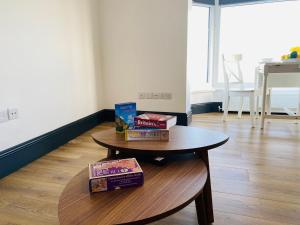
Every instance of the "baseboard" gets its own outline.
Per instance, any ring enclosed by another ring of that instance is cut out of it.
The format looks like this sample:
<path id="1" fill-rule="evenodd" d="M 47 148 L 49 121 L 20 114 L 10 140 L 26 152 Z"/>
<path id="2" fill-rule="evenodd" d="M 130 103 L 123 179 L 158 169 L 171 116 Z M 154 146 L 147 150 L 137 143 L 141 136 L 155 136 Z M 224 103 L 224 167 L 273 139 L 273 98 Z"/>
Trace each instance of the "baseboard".
<path id="1" fill-rule="evenodd" d="M 42 135 L 20 144 L 0 152 L 0 178 L 1 178 L 17 170 L 27 164 L 35 160 L 64 144 L 78 136 L 94 127 L 100 123 L 104 121 L 103 110 L 100 111 L 66 125 Z"/>
<path id="2" fill-rule="evenodd" d="M 222 108 L 222 102 L 206 102 L 208 103 L 204 103 L 192 104 L 191 108 L 192 110 L 192 114 L 197 114 L 213 112 L 220 112 L 220 108 Z"/>
<path id="3" fill-rule="evenodd" d="M 187 114 L 187 125 L 190 125 L 192 122 L 192 111 L 189 111 Z"/>
<path id="4" fill-rule="evenodd" d="M 50 152 L 55 149 L 80 135 L 96 126 L 105 121 L 114 122 L 114 110 L 110 109 L 104 109 L 93 114 L 78 120 L 54 130 L 25 142 L 0 152 L 0 179 L 17 170 L 31 162 Z M 188 114 L 184 113 L 164 112 L 153 112 L 158 113 L 172 115 L 177 115 L 177 125 L 188 125 Z M 145 111 L 138 111 L 139 114 L 147 112 Z"/>
<path id="5" fill-rule="evenodd" d="M 213 112 L 219 112 L 223 113 L 222 106 L 222 102 L 206 102 L 208 103 L 204 103 L 192 104 L 191 108 L 192 110 L 192 114 L 199 114 Z M 287 115 L 287 113 L 281 112 L 273 112 L 270 114 L 275 115 Z M 228 112 L 233 114 L 235 113 L 238 113 L 238 111 L 230 111 Z M 248 111 L 243 111 L 243 114 L 250 114 L 250 112 Z"/>
<path id="6" fill-rule="evenodd" d="M 287 113 L 281 112 L 271 112 L 271 115 L 289 115 Z M 228 111 L 228 113 L 232 114 L 236 114 L 239 112 L 237 111 Z M 250 116 L 250 112 L 248 111 L 243 111 L 243 114 L 249 114 Z M 222 111 L 219 112 L 223 113 L 223 109 Z M 259 114 L 261 114 L 260 112 Z"/>

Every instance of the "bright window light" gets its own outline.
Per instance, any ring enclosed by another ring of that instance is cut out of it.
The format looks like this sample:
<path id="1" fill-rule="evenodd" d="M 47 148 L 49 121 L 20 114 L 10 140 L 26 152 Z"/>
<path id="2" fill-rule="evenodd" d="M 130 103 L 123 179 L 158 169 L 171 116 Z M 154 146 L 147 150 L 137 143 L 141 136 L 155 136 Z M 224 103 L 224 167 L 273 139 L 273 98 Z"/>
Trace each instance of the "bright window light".
<path id="1" fill-rule="evenodd" d="M 189 14 L 189 18 L 188 31 L 189 29 L 188 38 L 188 67 L 187 69 L 190 87 L 191 91 L 195 91 L 203 89 L 207 85 L 208 69 L 208 42 L 209 28 L 208 30 L 209 24 L 209 8 L 200 6 L 193 6 Z"/>
<path id="2" fill-rule="evenodd" d="M 243 56 L 242 67 L 245 82 L 252 83 L 254 82 L 254 74 L 255 66 L 264 58 L 273 58 L 274 61 L 279 61 L 282 54 L 289 54 L 289 49 L 294 46 L 300 46 L 300 31 L 299 27 L 300 15 L 300 1 L 287 1 L 285 2 L 267 3 L 261 4 L 226 7 L 222 8 L 221 15 L 220 48 L 220 56 L 223 54 L 227 57 L 240 52 Z M 219 70 L 219 76 L 218 81 L 223 82 L 223 73 L 221 57 L 220 57 Z"/>

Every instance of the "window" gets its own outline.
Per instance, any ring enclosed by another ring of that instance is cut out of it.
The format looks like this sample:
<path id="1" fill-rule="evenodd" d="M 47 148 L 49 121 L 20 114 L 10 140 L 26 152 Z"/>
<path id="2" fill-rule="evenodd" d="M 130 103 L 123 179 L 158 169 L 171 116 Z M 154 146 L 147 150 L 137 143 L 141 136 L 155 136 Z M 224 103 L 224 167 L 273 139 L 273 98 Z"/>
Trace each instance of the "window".
<path id="1" fill-rule="evenodd" d="M 208 48 L 209 40 L 208 42 L 209 30 L 209 7 L 200 6 L 195 4 L 189 14 L 188 35 L 188 68 L 187 68 L 190 87 L 191 91 L 195 91 L 203 89 L 207 85 L 208 79 Z"/>
<path id="2" fill-rule="evenodd" d="M 300 31 L 299 27 L 300 15 L 300 1 L 287 1 L 285 2 L 278 2 L 250 5 L 243 5 L 228 7 L 223 7 L 221 10 L 220 46 L 220 56 L 224 54 L 229 56 L 236 53 L 240 53 L 243 55 L 242 68 L 245 82 L 254 83 L 254 68 L 261 59 L 266 58 L 272 58 L 275 60 L 279 60 L 281 55 L 289 53 L 289 49 L 293 46 L 300 46 Z M 218 81 L 222 82 L 223 78 L 222 62 L 220 58 L 219 63 L 219 73 Z"/>

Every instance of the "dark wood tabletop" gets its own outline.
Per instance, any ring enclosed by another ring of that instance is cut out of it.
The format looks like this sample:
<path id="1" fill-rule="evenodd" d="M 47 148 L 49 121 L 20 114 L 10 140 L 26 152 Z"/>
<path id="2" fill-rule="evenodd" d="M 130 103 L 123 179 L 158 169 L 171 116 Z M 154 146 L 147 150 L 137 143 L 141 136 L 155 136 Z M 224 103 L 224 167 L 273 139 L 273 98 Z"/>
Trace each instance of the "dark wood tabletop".
<path id="1" fill-rule="evenodd" d="M 207 222 L 212 223 L 214 222 L 214 218 L 212 197 L 210 173 L 209 158 L 208 151 L 218 147 L 226 143 L 230 139 L 227 135 L 222 133 L 202 128 L 187 126 L 175 126 L 170 128 L 170 136 L 169 141 L 125 141 L 124 134 L 117 134 L 114 127 L 92 134 L 93 139 L 100 145 L 108 148 L 107 157 L 117 157 L 117 151 L 122 153 L 139 154 L 137 153 L 146 154 L 144 153 L 164 156 L 177 153 L 196 153 L 204 162 L 208 171 L 208 176 L 204 187 L 203 194 L 205 203 Z"/>
<path id="2" fill-rule="evenodd" d="M 143 186 L 129 188 L 108 192 L 102 192 L 90 194 L 88 184 L 88 170 L 87 168 L 82 171 L 71 180 L 65 188 L 60 198 L 58 209 L 58 214 L 61 225 L 100 225 L 123 224 L 145 224 L 173 214 L 187 205 L 194 200 L 196 201 L 197 213 L 200 222 L 205 213 L 204 201 L 202 193 L 208 174 L 207 169 L 203 161 L 198 158 L 190 160 L 178 160 L 163 166 L 157 166 L 147 163 L 140 163 L 144 172 L 145 182 Z"/>
<path id="3" fill-rule="evenodd" d="M 124 141 L 124 134 L 120 134 L 116 133 L 115 128 L 112 128 L 105 130 L 92 134 L 93 139 L 100 145 L 112 150 L 119 150 L 131 152 L 143 152 L 147 151 L 148 153 L 161 154 L 180 153 L 195 152 L 203 150 L 209 150 L 217 147 L 222 145 L 228 141 L 229 137 L 222 133 L 213 131 L 206 129 L 199 128 L 187 126 L 175 126 L 170 128 L 170 141 Z"/>

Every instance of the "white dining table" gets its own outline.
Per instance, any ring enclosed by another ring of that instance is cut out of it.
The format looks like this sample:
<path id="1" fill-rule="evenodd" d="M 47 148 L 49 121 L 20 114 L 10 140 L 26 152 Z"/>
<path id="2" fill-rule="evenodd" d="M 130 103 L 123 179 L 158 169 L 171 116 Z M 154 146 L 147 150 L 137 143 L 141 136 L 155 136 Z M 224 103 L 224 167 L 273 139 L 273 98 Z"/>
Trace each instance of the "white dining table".
<path id="1" fill-rule="evenodd" d="M 296 62 L 273 62 L 264 64 L 263 83 L 262 105 L 261 122 L 261 129 L 265 129 L 264 128 L 265 119 L 300 119 L 300 114 L 294 115 L 266 115 L 266 106 L 267 90 L 273 88 L 300 88 L 300 61 Z M 298 109 L 300 108 L 299 104 Z"/>

